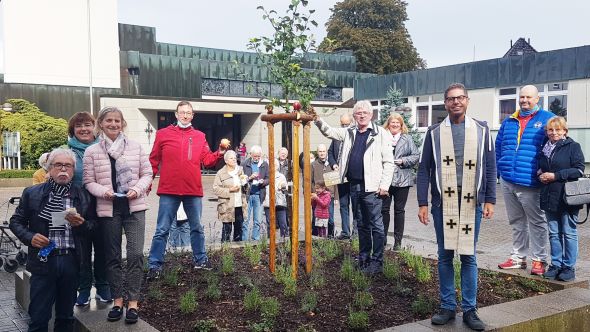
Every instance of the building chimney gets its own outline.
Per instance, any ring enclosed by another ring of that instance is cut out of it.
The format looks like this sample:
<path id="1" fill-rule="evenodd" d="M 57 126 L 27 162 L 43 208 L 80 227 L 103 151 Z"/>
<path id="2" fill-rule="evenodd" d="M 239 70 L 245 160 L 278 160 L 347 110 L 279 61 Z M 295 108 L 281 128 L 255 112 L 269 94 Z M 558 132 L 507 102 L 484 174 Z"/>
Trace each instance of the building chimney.
<path id="1" fill-rule="evenodd" d="M 510 43 L 510 48 L 514 47 L 513 46 L 513 41 L 511 38 Z"/>
<path id="2" fill-rule="evenodd" d="M 528 38 L 528 43 L 530 46 L 530 38 Z"/>

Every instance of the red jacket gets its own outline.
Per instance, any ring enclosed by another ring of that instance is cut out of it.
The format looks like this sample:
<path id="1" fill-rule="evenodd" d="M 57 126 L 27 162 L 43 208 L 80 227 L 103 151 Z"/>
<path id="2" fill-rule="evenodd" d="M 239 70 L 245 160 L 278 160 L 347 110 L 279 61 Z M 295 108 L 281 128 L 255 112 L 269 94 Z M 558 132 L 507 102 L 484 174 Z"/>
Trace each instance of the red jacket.
<path id="1" fill-rule="evenodd" d="M 201 162 L 206 167 L 212 167 L 224 156 L 218 152 L 211 152 L 205 137 L 204 133 L 191 127 L 185 129 L 171 125 L 157 131 L 153 148 L 150 154 L 150 161 L 153 171 L 154 177 L 159 171 L 160 179 L 157 194 L 185 195 L 190 196 L 203 196 L 203 191 L 201 177 Z"/>
<path id="2" fill-rule="evenodd" d="M 317 199 L 315 200 L 312 199 L 312 206 L 314 209 L 314 216 L 317 218 L 324 219 L 328 219 L 329 217 L 329 207 L 331 200 L 331 195 L 329 191 L 327 190 L 326 189 L 323 193 L 319 194 Z"/>

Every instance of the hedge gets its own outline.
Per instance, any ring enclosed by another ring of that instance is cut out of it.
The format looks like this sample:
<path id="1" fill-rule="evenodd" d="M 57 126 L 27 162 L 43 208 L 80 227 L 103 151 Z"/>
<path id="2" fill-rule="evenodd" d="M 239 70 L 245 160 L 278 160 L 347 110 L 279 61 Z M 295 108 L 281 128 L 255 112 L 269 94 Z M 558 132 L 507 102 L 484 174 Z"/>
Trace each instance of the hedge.
<path id="1" fill-rule="evenodd" d="M 0 173 L 0 178 L 29 178 L 33 179 L 32 178 L 33 173 L 37 170 L 32 170 L 26 169 L 28 170 L 1 170 Z"/>

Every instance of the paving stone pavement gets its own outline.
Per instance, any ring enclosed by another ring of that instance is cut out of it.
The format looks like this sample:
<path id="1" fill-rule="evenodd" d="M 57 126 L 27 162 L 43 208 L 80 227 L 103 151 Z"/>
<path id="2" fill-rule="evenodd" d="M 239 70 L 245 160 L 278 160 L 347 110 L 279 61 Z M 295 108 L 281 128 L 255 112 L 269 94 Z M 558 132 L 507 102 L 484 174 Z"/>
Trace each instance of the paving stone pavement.
<path id="1" fill-rule="evenodd" d="M 503 261 L 508 257 L 511 250 L 511 229 L 508 223 L 501 190 L 498 189 L 494 217 L 490 220 L 484 220 L 481 226 L 477 250 L 479 267 L 491 269 L 497 269 L 497 264 Z M 427 257 L 436 258 L 436 244 L 434 228 L 431 222 L 427 227 L 419 223 L 417 216 L 417 205 L 415 188 L 411 188 L 406 209 L 405 235 L 403 242 L 403 246 L 409 246 L 418 253 Z M 0 331 L 18 331 L 26 329 L 25 314 L 14 301 L 14 275 L 1 271 L 0 276 Z M 206 234 L 206 240 L 209 245 L 220 243 L 222 224 L 217 220 L 216 203 L 212 190 L 213 176 L 203 176 L 203 183 L 205 190 L 205 196 L 203 200 L 203 224 Z M 580 225 L 578 229 L 579 243 L 579 254 L 576 273 L 578 279 L 590 279 L 590 224 Z M 151 208 L 146 212 L 146 237 L 144 252 L 148 253 L 152 237 L 155 231 L 157 215 L 158 198 L 156 194 L 158 179 L 155 180 L 152 193 L 148 197 L 148 202 Z M 0 222 L 11 216 L 6 211 L 5 203 L 11 196 L 20 196 L 24 188 L 0 188 Z M 336 230 L 340 231 L 339 209 L 336 205 Z M 299 215 L 303 216 L 303 197 L 301 195 L 301 211 Z M 393 243 L 392 233 L 390 233 L 388 243 Z M 300 222 L 300 231 L 305 230 Z M 525 271 L 516 271 L 516 273 L 528 273 Z"/>

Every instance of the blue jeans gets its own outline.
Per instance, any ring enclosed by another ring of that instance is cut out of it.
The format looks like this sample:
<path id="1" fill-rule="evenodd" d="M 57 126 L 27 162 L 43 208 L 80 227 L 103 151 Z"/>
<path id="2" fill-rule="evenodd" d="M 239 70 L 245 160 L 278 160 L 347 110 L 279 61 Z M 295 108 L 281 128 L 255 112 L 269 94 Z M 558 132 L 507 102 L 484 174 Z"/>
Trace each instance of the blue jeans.
<path id="1" fill-rule="evenodd" d="M 353 217 L 357 224 L 359 237 L 359 263 L 362 265 L 372 261 L 382 264 L 383 260 L 383 250 L 384 228 L 381 215 L 382 201 L 375 192 L 365 192 L 364 185 L 351 185 L 350 195 L 351 199 L 353 213 Z"/>
<path id="2" fill-rule="evenodd" d="M 578 211 L 574 212 L 563 211 L 560 213 L 545 212 L 548 222 L 549 237 L 551 257 L 551 264 L 558 268 L 567 267 L 573 268 L 575 266 L 578 254 L 578 243 L 577 224 L 575 223 L 578 219 Z"/>
<path id="3" fill-rule="evenodd" d="M 438 247 L 438 262 L 439 284 L 440 299 L 442 308 L 455 311 L 457 305 L 456 298 L 454 280 L 454 268 L 453 264 L 454 254 L 454 250 L 444 250 L 444 243 L 443 218 L 442 207 L 433 206 L 431 210 L 433 218 Z M 461 265 L 461 283 L 462 301 L 461 305 L 463 313 L 476 308 L 476 303 L 478 274 L 476 256 L 474 251 L 474 255 L 460 255 Z M 478 236 L 481 222 L 482 212 L 481 206 L 477 206 L 476 210 L 475 225 L 475 243 L 477 243 Z"/>
<path id="4" fill-rule="evenodd" d="M 74 322 L 73 309 L 76 297 L 76 288 L 78 281 L 78 262 L 73 252 L 69 254 L 60 256 L 50 256 L 45 264 L 48 265 L 49 271 L 47 275 L 32 274 L 30 281 L 30 302 L 28 312 L 31 318 L 28 331 L 47 331 L 49 321 L 52 315 L 52 307 L 55 302 L 55 308 L 56 316 L 54 326 L 54 331 L 73 331 Z"/>
<path id="5" fill-rule="evenodd" d="M 175 219 L 171 224 L 169 232 L 169 239 L 168 243 L 171 248 L 178 248 L 187 247 L 190 243 L 190 228 L 188 222 L 184 222 L 180 225 L 178 225 L 178 221 Z"/>
<path id="6" fill-rule="evenodd" d="M 351 236 L 349 212 L 350 208 L 350 183 L 338 184 L 338 191 L 339 201 L 340 213 L 342 224 L 342 230 L 341 235 L 347 236 Z"/>
<path id="7" fill-rule="evenodd" d="M 242 227 L 242 241 L 256 240 L 260 240 L 260 229 L 262 214 L 262 203 L 260 199 L 260 194 L 248 195 L 248 205 L 247 220 L 244 221 Z M 252 233 L 250 238 L 249 228 L 250 220 L 253 220 Z"/>
<path id="8" fill-rule="evenodd" d="M 205 242 L 204 229 L 201 223 L 202 207 L 202 198 L 197 196 L 187 196 L 171 195 L 161 194 L 159 201 L 159 206 L 156 230 L 152 240 L 148 261 L 150 269 L 161 269 L 164 262 L 164 255 L 171 225 L 172 222 L 176 220 L 177 211 L 181 202 L 182 202 L 189 221 L 190 233 L 190 239 L 194 263 L 200 264 L 209 260 L 205 251 Z"/>

